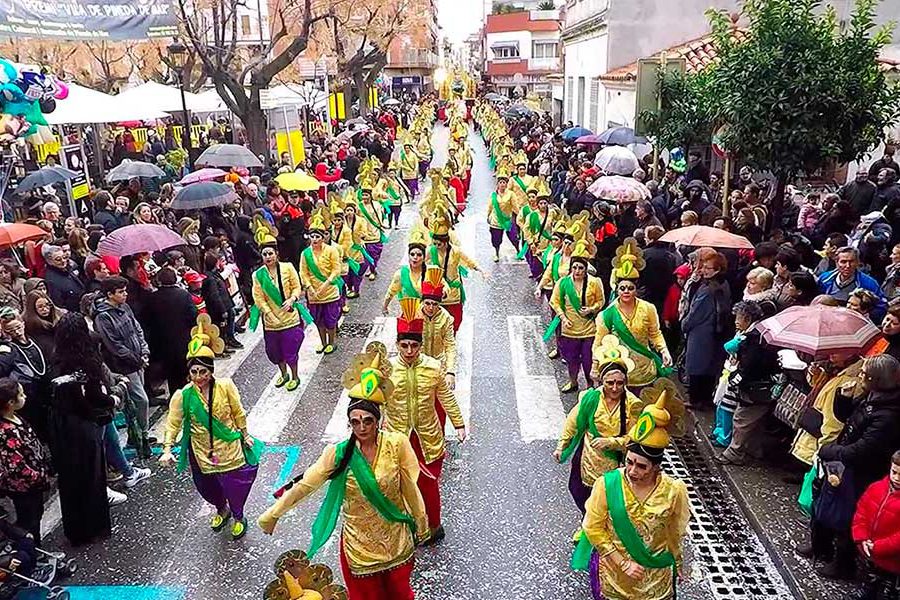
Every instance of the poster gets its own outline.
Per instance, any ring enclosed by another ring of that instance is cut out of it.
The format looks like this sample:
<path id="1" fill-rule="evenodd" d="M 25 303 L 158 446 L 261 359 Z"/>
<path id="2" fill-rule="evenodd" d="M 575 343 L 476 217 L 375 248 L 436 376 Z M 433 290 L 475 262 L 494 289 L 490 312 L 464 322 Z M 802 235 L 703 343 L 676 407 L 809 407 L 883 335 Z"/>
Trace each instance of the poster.
<path id="1" fill-rule="evenodd" d="M 178 4 L 173 0 L 0 0 L 0 37 L 29 37 L 77 40 L 123 40 L 178 36 Z"/>
<path id="2" fill-rule="evenodd" d="M 87 165 L 82 146 L 78 144 L 62 146 L 60 153 L 60 157 L 63 166 L 71 170 L 79 173 L 79 176 L 69 181 L 67 187 L 70 192 L 70 206 L 74 209 L 72 214 L 79 215 L 83 214 L 86 209 L 84 199 L 90 194 L 90 186 L 88 176 Z"/>

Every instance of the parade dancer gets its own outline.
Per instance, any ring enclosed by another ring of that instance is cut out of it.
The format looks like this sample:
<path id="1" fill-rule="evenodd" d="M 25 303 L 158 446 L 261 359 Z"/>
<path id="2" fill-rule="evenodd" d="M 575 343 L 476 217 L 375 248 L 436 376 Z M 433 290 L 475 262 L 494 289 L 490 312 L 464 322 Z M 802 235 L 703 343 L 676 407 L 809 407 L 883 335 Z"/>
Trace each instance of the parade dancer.
<path id="1" fill-rule="evenodd" d="M 363 245 L 363 241 L 367 228 L 364 220 L 357 216 L 357 204 L 352 190 L 348 190 L 344 200 L 344 212 L 343 225 L 340 233 L 336 240 L 344 249 L 345 255 L 348 259 L 349 266 L 347 298 L 352 299 L 358 298 L 364 274 L 371 262 L 371 258 Z"/>
<path id="2" fill-rule="evenodd" d="M 404 298 L 409 297 L 422 298 L 422 286 L 425 276 L 424 258 L 428 240 L 428 232 L 421 225 L 413 229 L 410 233 L 408 245 L 408 265 L 403 265 L 394 273 L 383 301 L 382 313 L 387 317 L 390 304 L 394 297 Z"/>
<path id="3" fill-rule="evenodd" d="M 588 387 L 591 387 L 592 349 L 595 333 L 595 318 L 605 304 L 605 297 L 602 283 L 598 278 L 588 274 L 588 265 L 594 253 L 592 241 L 590 237 L 577 241 L 570 257 L 570 273 L 558 281 L 551 296 L 550 305 L 557 316 L 548 328 L 547 333 L 555 332 L 557 320 L 562 325 L 561 334 L 558 339 L 558 349 L 567 366 L 569 378 L 568 382 L 560 389 L 565 394 L 578 390 L 578 376 L 579 368 L 583 371 Z"/>
<path id="4" fill-rule="evenodd" d="M 447 310 L 440 305 L 444 294 L 442 272 L 440 268 L 435 266 L 427 266 L 425 280 L 422 285 L 422 303 L 420 308 L 423 321 L 423 334 L 422 351 L 427 355 L 438 360 L 445 374 L 444 377 L 450 389 L 455 389 L 457 358 L 457 346 L 453 318 Z M 435 407 L 442 430 L 446 425 L 446 412 L 440 402 L 436 398 Z"/>
<path id="5" fill-rule="evenodd" d="M 469 269 L 479 272 L 486 279 L 484 272 L 474 261 L 458 248 L 451 244 L 449 221 L 443 213 L 434 213 L 428 216 L 428 227 L 433 241 L 426 250 L 426 264 L 439 267 L 443 273 L 444 283 L 444 297 L 441 305 L 453 316 L 454 326 L 454 334 L 458 331 L 463 319 L 463 310 L 466 298 L 465 291 L 462 279 L 467 275 Z"/>
<path id="6" fill-rule="evenodd" d="M 350 307 L 347 301 L 348 283 L 351 271 L 350 266 L 350 260 L 346 253 L 344 243 L 348 249 L 352 246 L 352 241 L 347 243 L 346 237 L 352 235 L 343 226 L 344 215 L 343 206 L 336 194 L 332 192 L 329 196 L 328 210 L 330 214 L 330 222 L 325 234 L 325 243 L 334 248 L 340 256 L 341 262 L 341 279 L 345 285 L 339 286 L 340 291 L 341 309 L 342 314 L 350 313 Z M 358 272 L 360 264 L 354 260 L 356 271 Z"/>
<path id="7" fill-rule="evenodd" d="M 378 176 L 379 169 L 373 169 L 371 177 L 365 177 L 361 185 L 358 204 L 359 214 L 364 220 L 366 225 L 363 236 L 363 243 L 367 254 L 368 270 L 366 277 L 370 280 L 374 280 L 377 276 L 377 267 L 383 248 L 383 244 L 388 240 L 384 230 L 384 207 L 379 203 L 374 202 L 373 190 Z"/>
<path id="8" fill-rule="evenodd" d="M 644 265 L 643 254 L 634 238 L 627 238 L 618 249 L 612 261 L 613 270 L 612 277 L 616 296 L 600 314 L 596 321 L 595 348 L 609 334 L 616 335 L 630 351 L 636 367 L 630 377 L 631 385 L 637 388 L 648 385 L 660 377 L 666 377 L 671 373 L 672 359 L 661 331 L 656 306 L 637 297 L 637 283 Z"/>
<path id="9" fill-rule="evenodd" d="M 424 180 L 430 167 L 433 154 L 430 138 L 429 131 L 424 128 L 419 135 L 416 149 L 419 160 L 419 178 Z"/>
<path id="10" fill-rule="evenodd" d="M 400 300 L 401 314 L 397 321 L 397 345 L 399 356 L 391 360 L 392 368 L 391 378 L 395 387 L 393 395 L 387 400 L 385 411 L 385 429 L 408 436 L 423 469 L 417 482 L 425 504 L 430 535 L 426 543 L 438 543 L 445 535 L 441 519 L 440 480 L 446 448 L 444 434 L 436 409 L 436 401 L 442 405 L 455 429 L 460 443 L 466 439 L 466 428 L 454 393 L 446 382 L 441 364 L 438 360 L 422 353 L 424 323 L 419 313 L 420 301 L 414 297 Z"/>
<path id="11" fill-rule="evenodd" d="M 544 297 L 549 304 L 554 289 L 559 280 L 569 274 L 571 257 L 575 241 L 585 235 L 588 219 L 587 212 L 585 211 L 572 219 L 571 226 L 561 219 L 551 237 L 551 243 L 557 243 L 556 251 L 547 257 L 547 264 L 541 279 L 536 287 L 535 298 Z M 553 332 L 549 327 L 542 338 L 548 343 L 554 335 L 557 341 L 556 345 L 548 352 L 548 358 L 554 360 L 559 357 L 559 339 L 561 332 L 561 319 Z"/>
<path id="12" fill-rule="evenodd" d="M 314 212 L 310 219 L 308 227 L 310 244 L 301 254 L 299 275 L 306 292 L 309 310 L 316 325 L 321 343 L 316 349 L 316 353 L 332 354 L 336 348 L 338 322 L 341 314 L 341 301 L 340 286 L 344 285 L 341 276 L 341 256 L 333 246 L 325 244 L 325 232 L 327 228 L 325 208 L 321 207 Z"/>
<path id="13" fill-rule="evenodd" d="M 492 193 L 488 207 L 487 219 L 490 230 L 491 242 L 495 253 L 494 262 L 500 262 L 499 251 L 502 243 L 504 232 L 517 251 L 519 250 L 519 239 L 513 227 L 513 217 L 515 210 L 515 203 L 512 191 L 508 189 L 509 172 L 499 166 L 496 173 L 497 185 L 496 191 Z"/>
<path id="14" fill-rule="evenodd" d="M 399 227 L 399 222 L 404 196 L 408 197 L 412 197 L 412 192 L 397 176 L 398 167 L 396 163 L 391 161 L 388 166 L 388 174 L 379 181 L 384 185 L 383 191 L 387 198 L 386 203 L 388 212 L 386 216 L 387 222 L 387 229 Z"/>
<path id="15" fill-rule="evenodd" d="M 578 509 L 585 515 L 585 505 L 595 481 L 608 471 L 622 465 L 623 454 L 628 441 L 627 434 L 636 422 L 642 407 L 640 399 L 628 390 L 628 374 L 635 367 L 627 348 L 623 347 L 615 336 L 606 336 L 601 347 L 596 349 L 598 362 L 602 365 L 596 379 L 600 384 L 580 394 L 579 401 L 568 414 L 553 458 L 563 464 L 571 457 L 572 461 L 569 483 L 569 491 Z"/>
<path id="16" fill-rule="evenodd" d="M 385 347 L 376 341 L 368 345 L 364 354 L 357 355 L 343 377 L 343 383 L 349 394 L 348 419 L 352 431 L 348 439 L 336 445 L 327 446 L 315 463 L 298 479 L 276 492 L 277 500 L 257 521 L 265 534 L 273 534 L 280 518 L 305 498 L 327 483 L 328 490 L 313 526 L 313 534 L 307 557 L 313 559 L 335 531 L 339 515 L 342 521 L 339 545 L 340 565 L 349 600 L 414 600 L 414 593 L 410 583 L 416 544 L 428 536 L 425 506 L 416 483 L 420 476 L 420 464 L 407 435 L 380 428 L 382 409 L 391 396 L 393 388 Z"/>
<path id="17" fill-rule="evenodd" d="M 528 160 L 527 154 L 523 150 L 519 150 L 514 157 L 515 168 L 515 172 L 510 179 L 509 186 L 513 194 L 515 201 L 516 214 L 526 205 L 528 192 L 531 187 L 533 179 L 527 174 Z"/>
<path id="18" fill-rule="evenodd" d="M 215 355 L 223 352 L 224 344 L 216 326 L 211 325 L 208 315 L 199 315 L 197 333 L 190 342 L 187 356 L 191 383 L 174 393 L 170 401 L 163 451 L 158 462 L 164 465 L 174 464 L 175 460 L 172 449 L 179 433 L 182 434 L 177 470 L 182 473 L 189 465 L 196 489 L 205 500 L 217 509 L 210 522 L 213 531 L 220 532 L 233 517 L 231 536 L 235 541 L 246 534 L 247 522 L 244 516 L 244 506 L 257 475 L 262 443 L 252 438 L 247 431 L 246 415 L 237 387 L 231 379 L 214 377 Z"/>
<path id="19" fill-rule="evenodd" d="M 418 193 L 418 184 L 419 168 L 422 162 L 413 145 L 411 137 L 408 137 L 404 143 L 403 148 L 400 152 L 400 174 L 403 181 L 410 193 L 410 200 L 414 201 Z"/>
<path id="20" fill-rule="evenodd" d="M 254 219 L 254 239 L 259 246 L 264 265 L 253 273 L 252 295 L 255 304 L 251 307 L 249 328 L 255 331 L 261 319 L 263 324 L 265 349 L 268 360 L 279 367 L 280 374 L 275 383 L 276 387 L 286 386 L 289 391 L 295 391 L 300 384 L 297 369 L 299 350 L 304 338 L 305 321 L 312 323 L 312 318 L 308 311 L 299 301 L 303 293 L 299 275 L 292 264 L 279 261 L 277 247 L 277 233 L 270 230 L 270 226 L 261 216 Z"/>
<path id="21" fill-rule="evenodd" d="M 624 467 L 609 471 L 596 480 L 586 506 L 582 535 L 572 560 L 573 569 L 589 570 L 592 595 L 595 600 L 670 600 L 674 598 L 676 579 L 682 565 L 683 542 L 690 516 L 689 500 L 685 483 L 664 473 L 661 469 L 665 448 L 671 443 L 667 428 L 671 428 L 683 413 L 683 407 L 668 388 L 663 388 L 656 402 L 646 407 L 629 433 Z"/>
<path id="22" fill-rule="evenodd" d="M 526 256 L 533 279 L 540 280 L 546 267 L 547 260 L 546 255 L 550 246 L 551 234 L 557 222 L 562 219 L 562 213 L 556 206 L 550 204 L 550 190 L 543 178 L 537 178 L 531 189 L 535 190 L 536 210 L 529 205 L 527 213 L 523 207 L 525 213 L 521 230 L 529 251 Z"/>

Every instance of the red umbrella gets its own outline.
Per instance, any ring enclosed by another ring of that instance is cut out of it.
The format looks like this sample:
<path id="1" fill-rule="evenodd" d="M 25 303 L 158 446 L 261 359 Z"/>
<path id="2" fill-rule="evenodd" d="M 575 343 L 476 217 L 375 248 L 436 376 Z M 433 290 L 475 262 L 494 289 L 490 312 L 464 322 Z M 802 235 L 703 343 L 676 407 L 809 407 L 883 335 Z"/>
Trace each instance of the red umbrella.
<path id="1" fill-rule="evenodd" d="M 790 307 L 759 323 L 758 328 L 767 342 L 775 346 L 789 348 L 821 358 L 831 354 L 849 352 L 859 353 L 869 346 L 880 335 L 880 330 L 861 314 L 850 309 L 820 305 Z"/>
<path id="2" fill-rule="evenodd" d="M 600 138 L 599 134 L 591 134 L 587 135 L 583 135 L 574 141 L 578 144 L 594 144 L 599 145 L 604 143 Z"/>
<path id="3" fill-rule="evenodd" d="M 717 228 L 700 225 L 695 225 L 671 230 L 660 237 L 659 241 L 673 243 L 677 243 L 697 247 L 727 248 L 744 249 L 754 249 L 753 245 L 747 238 Z"/>
<path id="4" fill-rule="evenodd" d="M 0 225 L 0 247 L 7 247 L 15 245 L 25 241 L 41 239 L 48 235 L 48 232 L 38 226 L 22 223 L 5 223 Z"/>
<path id="5" fill-rule="evenodd" d="M 163 250 L 185 244 L 185 240 L 180 236 L 165 226 L 153 224 L 136 224 L 117 229 L 101 241 L 98 247 L 98 254 L 102 256 L 109 256 L 120 257 Z"/>

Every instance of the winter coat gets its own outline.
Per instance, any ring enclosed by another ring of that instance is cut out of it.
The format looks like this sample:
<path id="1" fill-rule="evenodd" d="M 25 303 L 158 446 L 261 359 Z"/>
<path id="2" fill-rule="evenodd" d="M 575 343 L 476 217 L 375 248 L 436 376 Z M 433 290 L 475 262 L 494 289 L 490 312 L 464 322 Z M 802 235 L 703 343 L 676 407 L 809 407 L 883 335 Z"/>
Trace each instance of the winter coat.
<path id="1" fill-rule="evenodd" d="M 206 306 L 207 311 L 214 324 L 221 324 L 227 322 L 227 316 L 234 308 L 234 303 L 229 293 L 225 282 L 220 273 L 214 270 L 209 270 L 204 273 L 207 276 L 202 285 L 202 293 Z"/>
<path id="2" fill-rule="evenodd" d="M 824 462 L 837 461 L 843 463 L 853 474 L 856 492 L 859 496 L 869 485 L 881 478 L 890 464 L 891 456 L 900 446 L 900 389 L 889 392 L 871 392 L 859 402 L 854 405 L 852 399 L 837 392 L 834 403 L 834 411 L 836 418 L 846 423 L 843 431 L 834 443 L 823 446 L 819 451 L 819 458 Z"/>
<path id="3" fill-rule="evenodd" d="M 641 273 L 639 283 L 644 291 L 641 297 L 651 303 L 656 307 L 658 314 L 662 314 L 665 300 L 670 286 L 675 282 L 674 270 L 677 265 L 676 256 L 667 243 L 653 242 L 646 247 L 643 254 L 645 266 Z"/>
<path id="4" fill-rule="evenodd" d="M 187 347 L 191 337 L 190 330 L 196 323 L 197 310 L 189 292 L 177 285 L 170 286 L 162 286 L 156 291 L 149 295 L 145 307 L 145 318 L 148 325 L 148 343 L 153 359 L 168 365 L 185 362 Z"/>
<path id="5" fill-rule="evenodd" d="M 125 304 L 114 306 L 105 299 L 98 298 L 95 304 L 94 328 L 100 338 L 105 361 L 113 372 L 121 374 L 128 374 L 141 370 L 144 365 L 143 358 L 149 356 L 149 348 L 146 342 L 143 331 L 129 306 Z"/>
<path id="6" fill-rule="evenodd" d="M 723 314 L 730 316 L 731 306 L 731 297 L 729 288 L 722 280 L 702 280 L 692 291 L 687 312 L 681 324 L 686 340 L 686 349 L 685 368 L 688 375 L 707 376 L 720 374 L 724 359 L 723 343 L 730 337 L 725 325 Z"/>
<path id="7" fill-rule="evenodd" d="M 754 327 L 745 333 L 745 337 L 737 350 L 738 370 L 741 374 L 739 389 L 742 393 L 742 403 L 749 404 L 765 404 L 772 400 L 771 395 L 766 392 L 771 389 L 773 376 L 781 371 L 776 349 L 764 343 L 759 331 Z"/>
<path id="8" fill-rule="evenodd" d="M 102 209 L 97 211 L 94 215 L 94 223 L 102 226 L 105 233 L 108 234 L 119 228 L 129 224 L 127 223 L 128 215 L 126 214 L 117 214 L 111 210 Z"/>
<path id="9" fill-rule="evenodd" d="M 48 265 L 44 278 L 49 296 L 55 305 L 70 311 L 78 312 L 80 307 L 80 301 L 85 292 L 84 285 L 78 277 L 71 271 L 60 269 L 52 265 Z"/>
<path id="10" fill-rule="evenodd" d="M 837 192 L 841 199 L 848 201 L 856 217 L 870 213 L 875 193 L 877 188 L 875 184 L 870 181 L 865 181 L 861 183 L 853 181 L 841 187 Z"/>
<path id="11" fill-rule="evenodd" d="M 867 540 L 874 542 L 871 553 L 872 560 L 877 567 L 894 574 L 900 574 L 900 490 L 892 491 L 889 477 L 884 477 L 868 487 L 860 499 L 852 523 L 852 535 L 854 542 L 858 544 Z"/>

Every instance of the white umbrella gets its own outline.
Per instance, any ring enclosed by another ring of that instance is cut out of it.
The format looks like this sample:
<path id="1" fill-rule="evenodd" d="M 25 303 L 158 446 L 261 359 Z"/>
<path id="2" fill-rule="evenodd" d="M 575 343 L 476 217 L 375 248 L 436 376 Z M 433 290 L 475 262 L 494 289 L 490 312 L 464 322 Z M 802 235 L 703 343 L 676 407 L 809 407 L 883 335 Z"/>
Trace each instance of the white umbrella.
<path id="1" fill-rule="evenodd" d="M 233 144 L 217 144 L 209 147 L 196 159 L 195 164 L 213 167 L 245 167 L 250 168 L 263 166 L 258 157 L 250 150 L 244 146 Z"/>
<path id="2" fill-rule="evenodd" d="M 609 146 L 600 150 L 595 159 L 594 164 L 604 172 L 609 175 L 614 175 L 631 176 L 640 165 L 637 157 L 632 151 L 624 147 L 618 146 Z"/>

